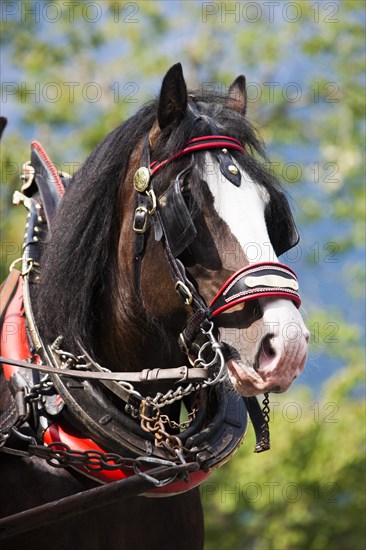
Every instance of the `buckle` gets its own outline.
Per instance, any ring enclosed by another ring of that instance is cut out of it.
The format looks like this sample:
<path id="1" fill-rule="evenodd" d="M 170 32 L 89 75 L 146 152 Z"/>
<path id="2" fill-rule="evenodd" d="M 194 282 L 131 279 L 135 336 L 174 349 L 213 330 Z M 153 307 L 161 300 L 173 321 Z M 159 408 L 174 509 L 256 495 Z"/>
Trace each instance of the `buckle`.
<path id="1" fill-rule="evenodd" d="M 145 232 L 147 228 L 148 212 L 147 208 L 143 206 L 138 206 L 135 210 L 135 212 L 133 230 L 137 233 L 141 234 Z"/>
<path id="2" fill-rule="evenodd" d="M 189 289 L 182 281 L 178 280 L 175 285 L 175 289 L 180 296 L 184 301 L 185 305 L 190 305 L 192 304 L 193 298 L 192 294 Z"/>

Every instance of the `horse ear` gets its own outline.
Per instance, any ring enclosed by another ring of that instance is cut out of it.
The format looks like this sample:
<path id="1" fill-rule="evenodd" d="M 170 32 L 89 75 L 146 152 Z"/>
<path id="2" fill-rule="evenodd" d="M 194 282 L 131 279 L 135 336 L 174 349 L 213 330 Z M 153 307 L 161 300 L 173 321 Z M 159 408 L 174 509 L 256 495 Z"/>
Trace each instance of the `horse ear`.
<path id="1" fill-rule="evenodd" d="M 245 115 L 246 111 L 247 103 L 246 80 L 244 75 L 239 75 L 234 81 L 229 88 L 228 97 L 226 104 L 226 108 L 239 112 L 241 115 Z"/>
<path id="2" fill-rule="evenodd" d="M 158 110 L 158 121 L 160 129 L 162 130 L 170 124 L 174 122 L 179 122 L 183 117 L 187 108 L 187 90 L 184 78 L 181 64 L 177 63 L 170 68 L 163 80 L 159 101 Z"/>

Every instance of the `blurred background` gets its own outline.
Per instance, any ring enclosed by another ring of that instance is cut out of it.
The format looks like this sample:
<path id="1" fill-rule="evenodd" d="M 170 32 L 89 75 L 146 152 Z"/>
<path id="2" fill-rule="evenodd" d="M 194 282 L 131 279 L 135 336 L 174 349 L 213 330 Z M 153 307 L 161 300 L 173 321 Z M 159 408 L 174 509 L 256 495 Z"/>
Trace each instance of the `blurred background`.
<path id="1" fill-rule="evenodd" d="M 205 509 L 207 550 L 272 549 L 360 549 L 365 547 L 365 393 L 364 328 L 365 114 L 365 5 L 363 1 L 231 2 L 171 1 L 95 1 L 65 2 L 61 1 L 5 1 L 1 3 L 1 114 L 9 118 L 1 146 L 1 279 L 5 278 L 10 263 L 20 256 L 25 219 L 24 208 L 12 206 L 12 192 L 20 187 L 21 163 L 29 159 L 30 141 L 35 139 L 41 142 L 59 169 L 74 174 L 93 147 L 109 132 L 159 93 L 162 77 L 171 65 L 180 60 L 189 87 L 225 91 L 236 76 L 245 73 L 248 86 L 248 118 L 256 125 L 266 143 L 272 167 L 288 191 L 301 236 L 300 244 L 281 259 L 299 274 L 303 301 L 303 313 L 313 338 L 306 371 L 285 396 L 272 396 L 271 422 L 272 450 L 259 456 L 252 453 L 254 442 L 251 430 L 234 459 L 210 477 L 201 490 Z"/>

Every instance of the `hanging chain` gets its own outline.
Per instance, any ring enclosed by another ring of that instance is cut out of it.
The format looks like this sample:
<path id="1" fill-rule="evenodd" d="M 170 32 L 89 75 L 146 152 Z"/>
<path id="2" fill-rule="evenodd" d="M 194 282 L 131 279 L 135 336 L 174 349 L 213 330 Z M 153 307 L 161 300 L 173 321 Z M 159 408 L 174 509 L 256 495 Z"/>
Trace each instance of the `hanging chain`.
<path id="1" fill-rule="evenodd" d="M 214 370 L 214 376 L 203 382 L 190 383 L 186 386 L 180 385 L 174 390 L 170 389 L 164 394 L 159 392 L 153 397 L 145 397 L 128 382 L 119 381 L 118 383 L 132 397 L 137 398 L 140 405 L 138 409 L 129 403 L 125 404 L 125 411 L 135 418 L 139 418 L 141 427 L 145 431 L 153 435 L 155 446 L 163 448 L 176 458 L 178 452 L 183 450 L 182 443 L 178 436 L 168 432 L 174 430 L 184 431 L 191 425 L 197 414 L 198 407 L 192 407 L 187 420 L 180 422 L 173 420 L 166 414 L 161 414 L 161 409 L 185 397 L 206 387 L 220 383 L 226 376 L 225 363 L 220 345 L 212 334 L 213 327 L 211 323 L 209 330 L 204 332 L 210 340 L 204 344 L 198 357 L 200 367 Z M 62 339 L 57 339 L 52 346 L 53 352 L 58 355 L 62 363 L 61 368 L 76 368 L 80 370 L 90 369 L 90 365 L 85 355 L 76 356 L 59 348 Z M 207 346 L 211 346 L 214 356 L 210 363 L 205 363 L 202 355 Z M 52 455 L 53 461 L 57 464 L 61 457 L 62 461 L 70 459 L 69 451 L 67 450 L 59 456 Z M 85 462 L 85 456 L 77 454 L 72 456 L 71 460 L 77 459 Z M 149 411 L 149 415 L 145 414 L 145 409 Z M 108 369 L 103 368 L 108 373 Z M 94 454 L 91 459 L 94 460 Z"/>
<path id="2" fill-rule="evenodd" d="M 142 414 L 141 417 L 141 426 L 143 430 L 154 435 L 154 442 L 156 447 L 164 447 L 169 452 L 174 455 L 183 450 L 183 446 L 182 442 L 178 436 L 170 433 L 166 430 L 169 428 L 172 430 L 178 430 L 182 431 L 187 429 L 195 418 L 199 407 L 193 407 L 191 411 L 188 415 L 188 419 L 180 423 L 170 419 L 169 415 L 161 415 L 159 409 L 154 417 L 150 418 Z"/>
<path id="3" fill-rule="evenodd" d="M 264 397 L 262 402 L 263 406 L 262 410 L 263 418 L 263 423 L 261 427 L 261 436 L 260 440 L 256 444 L 254 450 L 255 453 L 259 453 L 268 450 L 270 447 L 270 441 L 269 420 L 270 420 L 269 416 L 270 412 L 269 401 L 269 394 L 264 392 Z"/>
<path id="4" fill-rule="evenodd" d="M 268 424 L 270 419 L 269 416 L 270 412 L 269 401 L 269 395 L 268 393 L 264 393 L 264 398 L 262 402 L 263 406 L 262 412 L 264 417 L 265 422 Z"/>

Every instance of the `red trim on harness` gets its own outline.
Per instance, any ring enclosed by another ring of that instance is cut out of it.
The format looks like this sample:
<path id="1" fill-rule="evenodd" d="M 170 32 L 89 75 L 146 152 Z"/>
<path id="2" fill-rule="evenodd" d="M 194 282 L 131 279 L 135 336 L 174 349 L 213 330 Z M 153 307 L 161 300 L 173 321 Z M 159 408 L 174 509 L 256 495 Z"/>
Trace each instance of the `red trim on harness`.
<path id="1" fill-rule="evenodd" d="M 239 140 L 236 139 L 229 136 L 217 135 L 209 135 L 207 136 L 203 136 L 194 138 L 186 142 L 185 146 L 199 142 L 204 141 L 208 141 L 225 140 L 226 144 L 229 142 L 233 142 L 233 145 L 237 145 L 242 149 L 244 149 L 242 145 Z"/>
<path id="2" fill-rule="evenodd" d="M 55 182 L 60 198 L 64 197 L 63 196 L 65 191 L 64 186 L 61 180 L 57 170 L 40 143 L 37 141 L 33 141 L 31 144 L 33 148 L 37 149 L 37 150 L 43 159 L 51 173 L 54 178 Z"/>
<path id="3" fill-rule="evenodd" d="M 239 141 L 233 138 L 226 136 L 221 136 L 219 135 L 215 136 L 209 135 L 211 136 L 204 136 L 192 139 L 185 143 L 182 150 L 171 157 L 157 164 L 156 161 L 150 165 L 151 176 L 155 175 L 157 171 L 168 163 L 189 153 L 201 150 L 206 150 L 214 148 L 227 148 L 237 150 L 245 154 L 245 149 Z"/>
<path id="4" fill-rule="evenodd" d="M 17 289 L 5 313 L 3 326 L 1 332 L 1 343 L 0 352 L 2 356 L 8 357 L 17 360 L 26 360 L 31 358 L 31 354 L 28 343 L 24 319 L 22 277 L 19 277 Z M 20 368 L 3 363 L 3 368 L 6 379 L 9 380 L 13 374 L 17 372 Z"/>
<path id="5" fill-rule="evenodd" d="M 273 297 L 289 299 L 295 303 L 296 307 L 300 307 L 301 301 L 299 302 L 292 294 L 290 295 L 283 291 L 269 291 L 265 292 L 258 293 L 249 297 L 240 298 L 231 302 L 230 303 L 220 307 L 211 314 L 213 318 L 214 317 L 227 310 L 241 303 L 244 303 L 249 300 L 264 297 Z"/>

